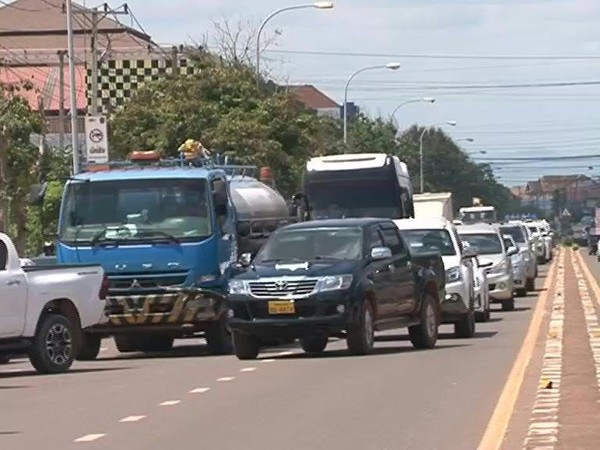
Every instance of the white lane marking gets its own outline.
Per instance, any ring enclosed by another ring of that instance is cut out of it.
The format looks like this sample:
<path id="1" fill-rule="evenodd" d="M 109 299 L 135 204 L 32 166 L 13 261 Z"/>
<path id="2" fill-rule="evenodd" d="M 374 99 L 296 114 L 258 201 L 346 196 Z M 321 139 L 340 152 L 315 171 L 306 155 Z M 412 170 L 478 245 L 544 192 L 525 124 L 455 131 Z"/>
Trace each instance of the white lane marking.
<path id="1" fill-rule="evenodd" d="M 220 382 L 231 381 L 235 379 L 235 377 L 220 377 L 222 378 L 218 378 L 217 381 Z"/>
<path id="2" fill-rule="evenodd" d="M 1 371 L 0 373 L 19 373 L 27 371 L 27 369 L 9 369 L 5 371 Z"/>
<path id="3" fill-rule="evenodd" d="M 256 367 L 245 367 L 247 368 L 243 368 L 239 371 L 242 372 L 252 372 L 256 370 Z"/>
<path id="4" fill-rule="evenodd" d="M 211 388 L 196 388 L 189 391 L 188 393 L 193 394 L 199 394 L 208 392 L 210 389 Z"/>
<path id="5" fill-rule="evenodd" d="M 124 418 L 119 421 L 120 423 L 135 422 L 139 421 L 145 418 L 147 416 L 143 415 L 139 415 L 135 416 L 129 416 Z"/>
<path id="6" fill-rule="evenodd" d="M 275 359 L 263 359 L 259 361 L 262 363 L 268 363 L 276 361 Z"/>
<path id="7" fill-rule="evenodd" d="M 557 440 L 559 427 L 558 418 L 560 395 L 560 387 L 562 375 L 564 312 L 565 305 L 564 298 L 565 268 L 565 252 L 560 253 L 551 317 L 545 345 L 541 374 L 536 395 L 531 413 L 530 422 L 527 435 L 524 440 L 522 449 L 543 449 L 554 450 Z M 551 384 L 551 388 L 547 387 Z"/>
<path id="8" fill-rule="evenodd" d="M 85 442 L 91 442 L 101 438 L 107 434 L 103 433 L 101 434 L 90 434 L 86 435 L 74 440 L 74 442 L 78 443 Z"/>
<path id="9" fill-rule="evenodd" d="M 171 406 L 176 405 L 182 402 L 180 401 L 182 400 L 172 400 L 170 401 L 166 401 L 159 404 L 159 406 Z"/>

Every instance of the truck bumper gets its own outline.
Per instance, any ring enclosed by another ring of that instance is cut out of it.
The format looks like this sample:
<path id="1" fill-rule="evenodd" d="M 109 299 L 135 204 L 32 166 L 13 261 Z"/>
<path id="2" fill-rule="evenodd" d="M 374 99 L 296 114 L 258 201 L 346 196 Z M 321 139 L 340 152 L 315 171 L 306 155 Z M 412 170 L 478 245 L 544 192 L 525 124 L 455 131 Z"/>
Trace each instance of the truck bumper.
<path id="1" fill-rule="evenodd" d="M 150 329 L 160 330 L 200 330 L 204 324 L 219 320 L 226 312 L 225 298 L 216 292 L 195 288 L 185 288 L 172 292 L 134 296 L 121 296 L 111 297 L 107 299 L 104 313 L 107 318 L 107 322 L 96 325 L 90 331 L 109 335 L 134 332 L 146 332 Z"/>

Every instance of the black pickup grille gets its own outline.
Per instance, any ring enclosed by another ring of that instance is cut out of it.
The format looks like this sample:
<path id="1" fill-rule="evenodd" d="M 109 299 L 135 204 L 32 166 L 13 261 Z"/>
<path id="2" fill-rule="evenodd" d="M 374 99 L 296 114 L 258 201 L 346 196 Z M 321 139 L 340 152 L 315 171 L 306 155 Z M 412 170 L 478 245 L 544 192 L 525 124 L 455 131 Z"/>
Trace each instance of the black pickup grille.
<path id="1" fill-rule="evenodd" d="M 281 280 L 264 282 L 258 281 L 254 282 L 250 282 L 250 290 L 253 296 L 263 298 L 274 298 L 292 296 L 303 296 L 311 294 L 316 286 L 317 280 L 315 279 L 307 279 L 303 280 Z"/>

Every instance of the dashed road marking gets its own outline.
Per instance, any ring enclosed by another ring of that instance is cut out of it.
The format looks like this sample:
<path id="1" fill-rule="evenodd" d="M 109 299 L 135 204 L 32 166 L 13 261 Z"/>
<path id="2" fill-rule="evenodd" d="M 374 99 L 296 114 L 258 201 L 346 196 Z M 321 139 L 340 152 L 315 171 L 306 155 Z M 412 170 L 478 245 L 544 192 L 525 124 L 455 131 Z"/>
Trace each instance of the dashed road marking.
<path id="1" fill-rule="evenodd" d="M 565 303 L 564 299 L 565 269 L 565 252 L 560 252 L 556 282 L 548 333 L 546 340 L 540 380 L 533 407 L 527 435 L 523 443 L 523 449 L 538 449 L 542 447 L 552 450 L 557 443 L 559 426 L 558 419 L 558 414 L 560 398 L 560 389 L 562 374 L 564 315 Z"/>
<path id="2" fill-rule="evenodd" d="M 144 415 L 135 415 L 133 416 L 129 416 L 124 418 L 119 421 L 120 423 L 137 422 L 147 417 Z"/>
<path id="3" fill-rule="evenodd" d="M 256 367 L 245 367 L 247 368 L 243 368 L 239 371 L 242 372 L 252 372 L 256 370 Z"/>
<path id="4" fill-rule="evenodd" d="M 103 433 L 101 434 L 90 434 L 86 435 L 74 440 L 74 442 L 78 443 L 87 442 L 91 442 L 101 438 L 105 436 L 107 434 Z"/>
<path id="5" fill-rule="evenodd" d="M 199 394 L 208 392 L 210 389 L 211 388 L 204 387 L 202 388 L 196 388 L 189 391 L 188 393 L 193 394 Z"/>
<path id="6" fill-rule="evenodd" d="M 270 358 L 268 359 L 261 359 L 260 362 L 263 363 L 270 363 L 276 361 L 275 359 Z"/>
<path id="7" fill-rule="evenodd" d="M 277 355 L 275 356 L 289 356 L 294 354 L 294 352 L 290 351 L 283 351 L 275 354 Z"/>
<path id="8" fill-rule="evenodd" d="M 159 406 L 171 406 L 176 405 L 182 402 L 180 401 L 182 400 L 172 400 L 170 401 L 166 401 L 159 404 Z"/>
<path id="9" fill-rule="evenodd" d="M 231 381 L 235 379 L 235 377 L 222 377 L 217 379 L 218 382 L 222 382 Z"/>

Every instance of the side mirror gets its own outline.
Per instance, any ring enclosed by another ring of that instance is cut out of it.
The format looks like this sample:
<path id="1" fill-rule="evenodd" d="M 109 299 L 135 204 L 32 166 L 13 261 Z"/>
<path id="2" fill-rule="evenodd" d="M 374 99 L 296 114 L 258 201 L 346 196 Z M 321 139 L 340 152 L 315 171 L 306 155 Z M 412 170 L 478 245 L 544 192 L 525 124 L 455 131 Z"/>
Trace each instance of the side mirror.
<path id="1" fill-rule="evenodd" d="M 463 259 L 469 259 L 477 257 L 478 254 L 476 250 L 472 247 L 465 247 L 463 251 Z"/>
<path id="2" fill-rule="evenodd" d="M 507 249 L 507 254 L 508 256 L 512 256 L 518 254 L 519 252 L 518 248 L 514 247 L 511 247 Z"/>
<path id="3" fill-rule="evenodd" d="M 238 261 L 241 267 L 247 267 L 251 264 L 252 260 L 252 254 L 250 253 L 244 253 L 239 256 Z"/>
<path id="4" fill-rule="evenodd" d="M 392 257 L 392 253 L 390 249 L 386 247 L 376 247 L 371 250 L 371 259 L 374 260 L 380 260 L 390 258 Z"/>

